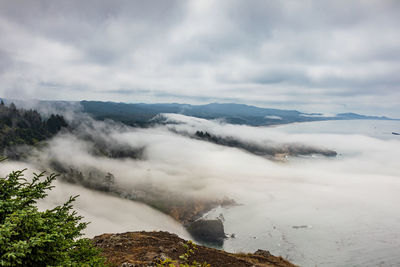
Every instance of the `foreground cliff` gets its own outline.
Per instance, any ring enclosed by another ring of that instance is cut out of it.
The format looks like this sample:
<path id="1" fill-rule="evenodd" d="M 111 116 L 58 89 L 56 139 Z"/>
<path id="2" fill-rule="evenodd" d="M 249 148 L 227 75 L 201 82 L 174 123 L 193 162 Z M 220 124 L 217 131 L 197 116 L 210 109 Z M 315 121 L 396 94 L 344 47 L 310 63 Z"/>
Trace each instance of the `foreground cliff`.
<path id="1" fill-rule="evenodd" d="M 106 257 L 109 264 L 116 267 L 122 266 L 126 267 L 149 266 L 155 266 L 158 261 L 168 258 L 182 262 L 180 256 L 185 254 L 187 250 L 184 245 L 187 241 L 178 237 L 177 235 L 166 232 L 129 232 L 120 234 L 104 234 L 93 238 L 93 243 L 103 251 L 103 255 Z M 267 266 L 291 267 L 295 266 L 281 257 L 277 257 L 272 255 L 267 251 L 260 250 L 252 254 L 234 254 L 219 250 L 198 245 L 193 254 L 188 258 L 188 262 L 208 262 L 212 267 L 231 266 L 258 266 L 262 267 Z"/>

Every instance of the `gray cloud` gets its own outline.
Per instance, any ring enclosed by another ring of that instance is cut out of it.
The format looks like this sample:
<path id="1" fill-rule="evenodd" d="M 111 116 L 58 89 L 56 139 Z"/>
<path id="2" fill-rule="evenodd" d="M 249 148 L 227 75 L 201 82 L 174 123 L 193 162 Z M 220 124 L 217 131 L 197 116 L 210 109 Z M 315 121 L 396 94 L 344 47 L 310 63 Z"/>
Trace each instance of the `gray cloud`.
<path id="1" fill-rule="evenodd" d="M 0 1 L 0 34 L 5 37 L 0 39 L 0 94 L 4 97 L 18 97 L 78 100 L 85 99 L 133 102 L 182 102 L 201 103 L 210 99 L 258 104 L 262 106 L 298 109 L 311 112 L 327 112 L 364 111 L 400 117 L 400 111 L 395 107 L 400 101 L 397 74 L 400 69 L 400 35 L 397 28 L 400 6 L 399 1 L 310 1 L 306 3 L 293 1 L 112 1 Z M 375 101 L 366 101 L 375 97 L 387 102 L 386 108 Z M 320 101 L 320 110 L 313 110 Z"/>

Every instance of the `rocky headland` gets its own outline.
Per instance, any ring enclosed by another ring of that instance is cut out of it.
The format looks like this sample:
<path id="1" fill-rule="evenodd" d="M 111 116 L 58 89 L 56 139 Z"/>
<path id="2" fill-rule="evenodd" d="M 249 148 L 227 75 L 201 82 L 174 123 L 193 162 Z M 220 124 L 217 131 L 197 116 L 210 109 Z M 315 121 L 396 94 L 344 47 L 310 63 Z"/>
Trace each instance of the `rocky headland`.
<path id="1" fill-rule="evenodd" d="M 234 254 L 212 248 L 197 245 L 193 253 L 186 260 L 179 256 L 186 254 L 187 248 L 184 246 L 189 242 L 173 234 L 166 232 L 128 232 L 119 234 L 103 234 L 92 239 L 93 243 L 102 250 L 102 254 L 106 257 L 108 264 L 112 267 L 134 267 L 155 266 L 159 263 L 168 259 L 175 261 L 175 264 L 182 263 L 191 263 L 194 261 L 201 263 L 207 262 L 212 267 L 234 266 L 241 267 L 253 266 L 262 267 L 295 267 L 295 265 L 282 258 L 271 255 L 268 251 L 262 250 L 247 254 L 243 253 Z"/>

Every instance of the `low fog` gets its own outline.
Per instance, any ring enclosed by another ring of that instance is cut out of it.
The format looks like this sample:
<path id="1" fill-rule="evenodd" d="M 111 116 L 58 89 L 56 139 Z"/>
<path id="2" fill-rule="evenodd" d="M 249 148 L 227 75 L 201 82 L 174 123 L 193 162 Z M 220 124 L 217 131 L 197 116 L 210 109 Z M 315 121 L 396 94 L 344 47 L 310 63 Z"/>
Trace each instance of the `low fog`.
<path id="1" fill-rule="evenodd" d="M 360 122 L 330 122 L 298 124 L 274 127 L 253 127 L 227 124 L 222 121 L 211 121 L 174 114 L 161 114 L 162 123 L 148 128 L 133 128 L 110 121 L 96 121 L 82 115 L 72 131 L 63 131 L 39 148 L 35 149 L 21 162 L 10 161 L 0 164 L 0 171 L 3 176 L 12 169 L 28 168 L 29 172 L 46 170 L 61 172 L 55 188 L 48 198 L 39 204 L 43 208 L 49 208 L 66 201 L 69 195 L 80 195 L 76 207 L 79 213 L 92 222 L 87 231 L 88 236 L 109 232 L 162 229 L 174 232 L 185 237 L 189 236 L 181 225 L 170 217 L 142 203 L 142 194 L 154 199 L 154 194 L 161 194 L 161 200 L 186 199 L 199 199 L 212 201 L 227 198 L 232 199 L 240 205 L 228 208 L 220 208 L 215 212 L 224 214 L 226 233 L 235 233 L 236 239 L 225 240 L 225 249 L 233 251 L 251 251 L 259 248 L 266 249 L 302 264 L 333 264 L 334 257 L 341 257 L 341 262 L 366 263 L 354 259 L 368 252 L 378 251 L 387 258 L 375 260 L 378 265 L 382 259 L 393 264 L 396 260 L 394 251 L 399 250 L 400 216 L 396 205 L 400 200 L 400 170 L 398 166 L 400 139 L 395 137 L 379 138 L 356 130 Z M 253 154 L 239 148 L 224 146 L 193 138 L 196 131 L 204 131 L 220 137 L 232 138 L 263 147 L 300 146 L 316 149 L 337 151 L 337 157 L 325 157 L 320 155 L 290 156 L 275 160 Z M 399 122 L 370 122 L 378 127 L 377 131 L 385 132 L 388 127 L 399 127 Z M 303 125 L 317 125 L 312 129 L 305 129 Z"/>
<path id="2" fill-rule="evenodd" d="M 184 228 L 177 222 L 168 216 L 141 203 L 131 201 L 84 188 L 81 186 L 69 184 L 56 180 L 53 184 L 55 186 L 44 200 L 39 201 L 38 206 L 40 210 L 51 209 L 66 202 L 70 196 L 80 195 L 74 204 L 74 208 L 80 215 L 84 217 L 83 222 L 90 222 L 84 232 L 87 237 L 93 237 L 105 233 L 118 233 L 142 230 L 147 231 L 160 230 L 173 232 L 184 238 L 190 238 L 190 236 Z M 40 173 L 35 164 L 8 161 L 1 164 L 0 175 L 3 177 L 12 171 L 17 170 L 28 169 L 23 173 L 26 179 L 33 177 L 33 173 Z"/>

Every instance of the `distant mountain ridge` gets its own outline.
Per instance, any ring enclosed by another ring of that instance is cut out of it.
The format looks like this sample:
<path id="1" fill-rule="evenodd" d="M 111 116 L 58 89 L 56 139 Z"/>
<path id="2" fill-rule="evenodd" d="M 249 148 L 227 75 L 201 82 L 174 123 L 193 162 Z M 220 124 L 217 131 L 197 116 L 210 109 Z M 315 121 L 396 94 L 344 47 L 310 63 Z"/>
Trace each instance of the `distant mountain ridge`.
<path id="1" fill-rule="evenodd" d="M 83 111 L 90 114 L 97 119 L 111 119 L 123 122 L 132 125 L 141 125 L 150 123 L 152 118 L 161 113 L 172 113 L 207 119 L 217 119 L 222 120 L 228 123 L 258 126 L 280 124 L 295 122 L 330 120 L 372 119 L 377 120 L 392 120 L 390 117 L 367 116 L 354 113 L 342 113 L 332 117 L 328 117 L 318 113 L 303 113 L 296 110 L 287 110 L 264 108 L 242 104 L 228 103 L 213 103 L 202 105 L 197 105 L 173 103 L 162 103 L 156 104 L 134 103 L 130 104 L 124 103 L 93 101 L 80 101 Z"/>
<path id="2" fill-rule="evenodd" d="M 137 103 L 106 102 L 100 101 L 30 101 L 3 99 L 7 103 L 13 102 L 18 106 L 25 108 L 35 106 L 39 112 L 45 112 L 51 110 L 60 113 L 73 109 L 87 113 L 98 120 L 110 119 L 134 126 L 147 126 L 157 122 L 162 123 L 162 121 L 153 119 L 158 115 L 164 113 L 172 113 L 206 119 L 217 119 L 228 123 L 255 126 L 261 126 L 283 124 L 295 122 L 306 122 L 310 121 L 367 119 L 376 120 L 396 120 L 383 116 L 368 116 L 355 113 L 341 113 L 334 116 L 325 116 L 320 113 L 306 113 L 295 110 L 289 110 L 265 108 L 243 104 L 229 103 L 213 103 L 202 105 L 197 105 L 174 103 L 159 103 L 155 104 Z"/>

